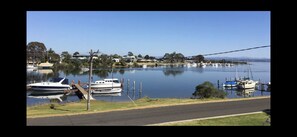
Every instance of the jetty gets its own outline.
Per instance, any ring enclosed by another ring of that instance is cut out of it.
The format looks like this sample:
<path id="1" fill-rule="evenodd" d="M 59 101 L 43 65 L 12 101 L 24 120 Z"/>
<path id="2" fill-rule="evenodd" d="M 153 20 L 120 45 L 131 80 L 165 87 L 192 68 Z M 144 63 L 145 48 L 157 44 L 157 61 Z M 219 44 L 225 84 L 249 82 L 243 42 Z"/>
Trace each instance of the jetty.
<path id="1" fill-rule="evenodd" d="M 65 90 L 64 93 L 68 93 L 73 92 L 77 95 L 79 99 L 86 99 L 87 101 L 88 97 L 88 91 L 87 91 L 83 88 L 82 87 L 80 81 L 76 84 L 72 81 L 71 85 L 72 89 L 70 90 Z M 95 100 L 92 96 L 90 93 L 90 100 Z M 84 85 L 83 83 L 82 85 Z"/>

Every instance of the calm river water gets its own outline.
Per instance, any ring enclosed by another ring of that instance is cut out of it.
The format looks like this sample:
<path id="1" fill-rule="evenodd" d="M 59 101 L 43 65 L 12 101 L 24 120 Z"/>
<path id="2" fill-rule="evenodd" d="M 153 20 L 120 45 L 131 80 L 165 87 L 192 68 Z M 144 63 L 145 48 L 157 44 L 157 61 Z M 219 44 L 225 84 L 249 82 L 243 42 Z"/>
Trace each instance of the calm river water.
<path id="1" fill-rule="evenodd" d="M 209 81 L 218 86 L 217 81 L 222 89 L 222 83 L 227 79 L 234 78 L 237 72 L 239 77 L 248 77 L 248 67 L 252 72 L 250 76 L 255 80 L 267 83 L 270 82 L 270 62 L 249 62 L 250 65 L 237 65 L 229 67 L 220 67 L 206 66 L 205 68 L 181 66 L 162 66 L 150 68 L 151 67 L 143 68 L 125 68 L 109 70 L 93 70 L 93 81 L 106 78 L 112 78 L 124 79 L 124 86 L 123 91 L 121 94 L 109 96 L 94 95 L 95 100 L 116 101 L 128 101 L 131 99 L 137 99 L 141 97 L 146 96 L 153 98 L 190 98 L 195 90 L 195 87 L 205 81 Z M 55 72 L 52 70 L 39 70 L 35 71 L 27 71 L 27 83 L 34 81 L 38 82 L 42 80 L 45 81 L 53 77 L 64 77 L 68 78 L 70 83 L 73 79 L 76 84 L 79 79 L 82 82 L 88 82 L 88 71 L 85 72 L 78 70 L 72 72 L 66 71 L 61 71 Z M 247 91 L 229 90 L 225 89 L 224 91 L 228 93 L 227 98 L 237 98 L 259 96 L 265 96 L 270 95 L 271 92 L 254 90 L 255 91 Z M 32 105 L 51 102 L 49 99 L 44 99 L 28 96 L 27 99 L 27 106 Z M 70 95 L 66 97 L 64 102 L 79 101 L 78 97 L 74 95 Z M 140 82 L 142 83 L 142 93 L 139 92 Z M 127 87 L 128 78 L 130 82 L 130 87 L 128 91 Z M 133 92 L 133 81 L 135 81 L 135 92 Z M 30 95 L 30 91 L 26 94 Z"/>

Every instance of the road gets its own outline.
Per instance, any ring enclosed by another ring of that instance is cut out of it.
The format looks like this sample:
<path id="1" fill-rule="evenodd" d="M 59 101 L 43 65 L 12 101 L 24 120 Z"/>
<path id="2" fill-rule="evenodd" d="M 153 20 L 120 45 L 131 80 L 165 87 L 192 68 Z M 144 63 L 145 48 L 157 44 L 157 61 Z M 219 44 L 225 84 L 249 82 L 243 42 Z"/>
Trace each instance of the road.
<path id="1" fill-rule="evenodd" d="M 102 113 L 90 114 L 79 115 L 65 116 L 47 117 L 41 118 L 27 118 L 27 126 L 42 125 L 72 125 L 76 126 L 83 125 L 100 125 L 104 126 L 119 125 L 119 126 L 126 125 L 133 125 L 140 126 L 149 124 L 153 124 L 166 122 L 191 119 L 210 117 L 226 115 L 262 111 L 265 109 L 270 109 L 270 98 L 260 98 L 262 99 L 257 99 L 237 101 L 210 103 L 198 104 L 184 105 L 172 106 L 153 108 L 140 109 L 120 111 L 106 112 Z"/>

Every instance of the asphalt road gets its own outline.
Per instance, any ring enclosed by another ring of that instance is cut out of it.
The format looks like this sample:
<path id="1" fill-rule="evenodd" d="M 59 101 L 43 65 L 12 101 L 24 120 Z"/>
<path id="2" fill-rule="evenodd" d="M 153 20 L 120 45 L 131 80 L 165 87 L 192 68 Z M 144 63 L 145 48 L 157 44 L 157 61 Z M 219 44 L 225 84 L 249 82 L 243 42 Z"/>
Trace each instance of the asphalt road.
<path id="1" fill-rule="evenodd" d="M 27 126 L 42 125 L 72 125 L 76 126 L 85 125 L 100 125 L 104 126 L 117 125 L 121 126 L 124 125 L 143 125 L 160 123 L 181 120 L 218 116 L 234 114 L 246 113 L 251 112 L 262 111 L 265 109 L 270 109 L 270 98 L 266 98 L 262 99 L 258 99 L 239 101 L 222 102 L 214 103 L 197 104 L 173 106 L 153 108 L 120 111 L 108 112 L 93 114 L 76 115 L 68 116 L 47 117 L 43 118 L 27 118 Z"/>

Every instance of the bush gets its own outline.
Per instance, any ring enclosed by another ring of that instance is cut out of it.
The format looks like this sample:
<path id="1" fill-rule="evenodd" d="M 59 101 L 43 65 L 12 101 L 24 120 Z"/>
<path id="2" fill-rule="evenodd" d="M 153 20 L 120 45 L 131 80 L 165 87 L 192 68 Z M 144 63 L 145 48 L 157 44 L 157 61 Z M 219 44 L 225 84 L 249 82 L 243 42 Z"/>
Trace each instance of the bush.
<path id="1" fill-rule="evenodd" d="M 226 93 L 223 91 L 216 88 L 215 87 L 213 84 L 208 81 L 205 82 L 201 84 L 196 86 L 196 90 L 195 91 L 192 95 L 196 97 L 194 98 L 220 98 L 224 98 L 226 97 Z"/>

